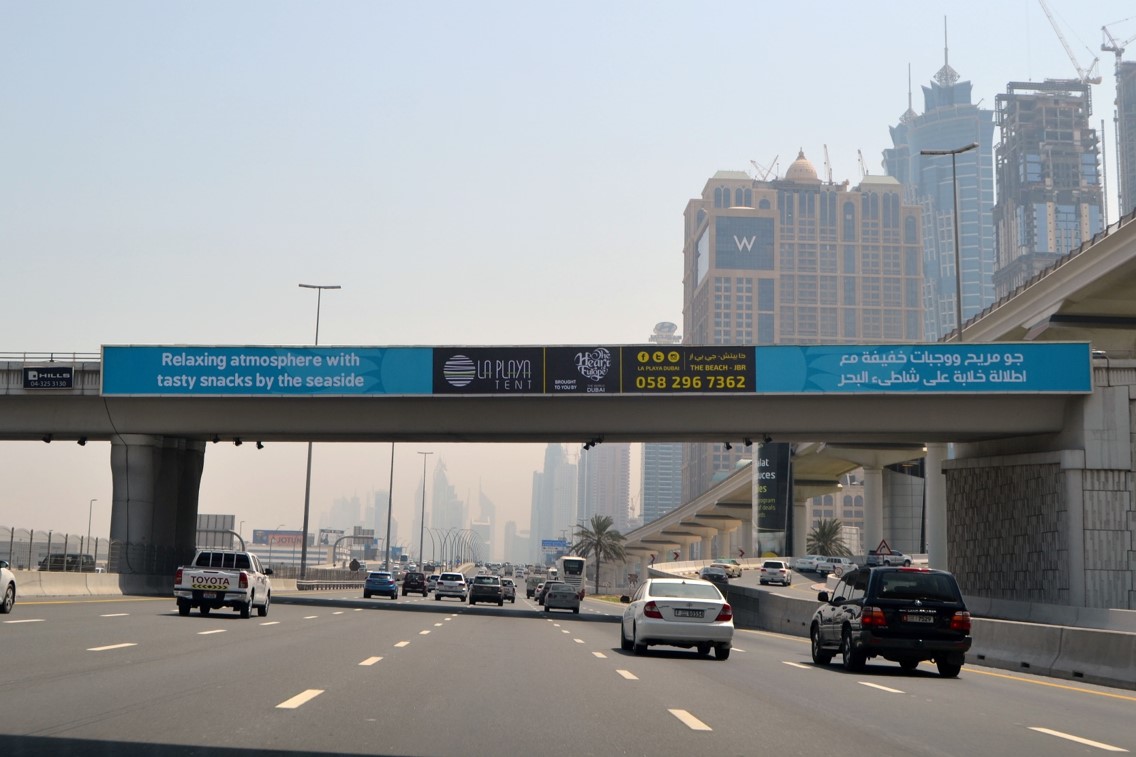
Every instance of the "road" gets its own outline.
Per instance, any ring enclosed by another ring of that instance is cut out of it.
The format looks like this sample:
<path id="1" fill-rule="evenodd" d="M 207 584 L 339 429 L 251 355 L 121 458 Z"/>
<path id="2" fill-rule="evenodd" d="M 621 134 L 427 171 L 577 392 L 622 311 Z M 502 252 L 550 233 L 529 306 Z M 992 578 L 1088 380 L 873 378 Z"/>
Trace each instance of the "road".
<path id="1" fill-rule="evenodd" d="M 268 617 L 243 620 L 229 612 L 179 617 L 171 599 L 23 600 L 0 624 L 0 755 L 60 754 L 171 755 L 297 753 L 407 755 L 716 755 L 870 753 L 873 757 L 978 754 L 1065 755 L 1136 749 L 1136 692 L 1007 673 L 968 665 L 958 679 L 940 679 L 929 664 L 910 674 L 885 661 L 857 674 L 811 665 L 806 639 L 739 629 L 729 661 L 699 658 L 692 652 L 657 647 L 641 658 L 619 650 L 619 606 L 588 598 L 580 614 L 546 613 L 525 597 L 502 607 L 412 597 L 368 600 L 346 593 L 278 597 Z"/>

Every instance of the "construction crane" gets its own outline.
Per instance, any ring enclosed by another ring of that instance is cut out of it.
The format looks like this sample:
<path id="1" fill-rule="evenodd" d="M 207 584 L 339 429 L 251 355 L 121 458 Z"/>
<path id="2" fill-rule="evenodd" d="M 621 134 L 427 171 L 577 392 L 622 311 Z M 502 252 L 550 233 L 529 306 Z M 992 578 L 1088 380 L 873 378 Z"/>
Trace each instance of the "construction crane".
<path id="1" fill-rule="evenodd" d="M 861 149 L 857 149 L 857 152 L 861 177 L 863 178 L 868 176 L 869 172 L 865 164 Z"/>
<path id="2" fill-rule="evenodd" d="M 1109 30 L 1107 25 L 1101 27 L 1103 40 L 1101 46 L 1101 51 L 1114 53 L 1116 61 L 1116 67 L 1118 71 L 1122 60 L 1122 56 L 1128 44 L 1136 40 L 1136 35 L 1122 41 L 1118 42 Z M 1136 16 L 1113 22 L 1113 25 L 1136 18 Z"/>
<path id="3" fill-rule="evenodd" d="M 770 164 L 768 168 L 762 166 L 753 160 L 749 160 L 755 169 L 757 175 L 756 178 L 761 181 L 768 181 L 768 177 L 772 174 L 776 178 L 776 170 L 778 163 L 779 153 Z"/>
<path id="4" fill-rule="evenodd" d="M 1081 66 L 1047 5 L 1045 0 L 1038 1 L 1059 39 L 1078 74 L 1078 79 L 1084 84 L 1100 84 L 1102 80 L 1101 76 L 1096 72 L 1100 57 L 1094 57 L 1087 70 Z"/>
<path id="5" fill-rule="evenodd" d="M 827 184 L 832 184 L 832 173 L 827 144 L 823 144 L 824 160 L 824 164 Z"/>

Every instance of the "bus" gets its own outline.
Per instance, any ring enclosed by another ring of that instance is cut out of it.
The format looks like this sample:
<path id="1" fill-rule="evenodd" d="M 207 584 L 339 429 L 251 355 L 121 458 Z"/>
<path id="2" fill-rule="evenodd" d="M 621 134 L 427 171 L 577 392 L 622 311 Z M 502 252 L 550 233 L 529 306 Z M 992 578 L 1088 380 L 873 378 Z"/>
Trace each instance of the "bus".
<path id="1" fill-rule="evenodd" d="M 586 557 L 571 555 L 564 555 L 557 559 L 556 566 L 559 579 L 575 587 L 581 601 L 585 596 L 586 590 L 585 586 L 586 580 Z"/>

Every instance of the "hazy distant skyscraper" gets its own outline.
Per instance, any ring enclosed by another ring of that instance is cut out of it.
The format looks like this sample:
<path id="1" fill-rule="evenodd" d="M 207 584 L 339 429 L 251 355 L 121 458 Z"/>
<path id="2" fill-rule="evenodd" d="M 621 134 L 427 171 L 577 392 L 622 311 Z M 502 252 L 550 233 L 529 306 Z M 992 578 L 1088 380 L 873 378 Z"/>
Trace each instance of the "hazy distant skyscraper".
<path id="1" fill-rule="evenodd" d="M 997 120 L 1002 136 L 996 154 L 997 203 L 994 213 L 997 241 L 997 266 L 994 275 L 996 297 L 1006 296 L 1103 228 L 1103 211 L 1099 164 L 1099 143 L 1096 131 L 1090 127 L 1091 86 L 1076 80 L 1049 80 L 1042 82 L 1010 82 L 1005 93 L 996 97 Z"/>
<path id="2" fill-rule="evenodd" d="M 612 518 L 613 528 L 625 534 L 628 530 L 630 511 L 630 444 L 605 442 L 581 453 L 578 471 L 578 502 L 579 522 L 587 524 L 593 515 L 606 515 Z"/>
<path id="3" fill-rule="evenodd" d="M 689 201 L 685 213 L 683 342 L 696 345 L 919 342 L 923 337 L 921 209 L 904 202 L 904 187 L 893 177 L 864 176 L 858 187 L 821 179 L 802 151 L 781 179 L 756 180 L 741 171 L 719 171 L 706 184 L 700 197 Z M 683 499 L 687 502 L 733 471 L 745 448 L 738 444 L 730 452 L 720 444 L 686 444 L 684 454 Z"/>
<path id="4" fill-rule="evenodd" d="M 1136 62 L 1130 61 L 1117 62 L 1116 74 L 1117 92 L 1116 99 L 1117 152 L 1118 160 L 1117 174 L 1119 182 L 1120 214 L 1124 215 L 1136 209 Z"/>
<path id="5" fill-rule="evenodd" d="M 641 494 L 641 522 L 645 523 L 655 519 L 682 504 L 682 456 L 683 444 L 679 442 L 654 442 L 643 444 Z M 656 344 L 680 344 L 681 340 L 676 323 L 660 322 L 655 327 L 649 341 Z"/>
<path id="6" fill-rule="evenodd" d="M 432 483 L 432 490 L 429 494 L 431 504 L 430 511 L 430 522 L 432 527 L 444 530 L 451 528 L 465 528 L 469 522 L 466 503 L 457 496 L 453 485 L 449 482 L 447 470 L 444 460 L 439 458 L 435 466 Z"/>
<path id="7" fill-rule="evenodd" d="M 531 541 L 532 559 L 542 561 L 541 540 L 561 539 L 567 530 L 570 538 L 576 519 L 576 465 L 570 462 L 562 444 L 549 444 L 546 448 L 543 471 L 534 472 L 531 514 Z"/>
<path id="8" fill-rule="evenodd" d="M 924 283 L 923 288 L 925 339 L 936 340 L 954 330 L 958 316 L 954 219 L 954 194 L 957 175 L 959 222 L 959 257 L 961 261 L 962 315 L 965 322 L 994 302 L 993 274 L 996 262 L 993 219 L 994 191 L 993 153 L 994 113 L 972 103 L 972 82 L 959 80 L 959 76 L 946 60 L 929 86 L 923 86 L 925 113 L 917 115 L 910 106 L 897 125 L 890 128 L 894 148 L 883 151 L 886 170 L 906 187 L 908 202 L 922 206 Z M 950 156 L 923 156 L 921 149 L 955 149 L 977 142 L 978 148 L 956 155 L 954 173 Z"/>

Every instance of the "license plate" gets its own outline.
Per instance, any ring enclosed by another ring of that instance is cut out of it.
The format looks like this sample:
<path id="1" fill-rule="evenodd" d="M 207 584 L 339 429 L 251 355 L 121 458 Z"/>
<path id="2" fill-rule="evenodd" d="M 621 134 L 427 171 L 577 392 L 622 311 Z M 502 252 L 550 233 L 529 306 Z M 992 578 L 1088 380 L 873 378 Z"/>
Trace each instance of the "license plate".
<path id="1" fill-rule="evenodd" d="M 689 609 L 677 608 L 673 610 L 675 618 L 676 617 L 702 618 L 704 615 L 704 611 L 700 609 Z"/>
<path id="2" fill-rule="evenodd" d="M 928 615 L 920 615 L 908 614 L 903 617 L 904 622 L 913 623 L 933 624 L 935 620 L 934 616 Z"/>
<path id="3" fill-rule="evenodd" d="M 202 597 L 205 599 L 216 599 L 216 592 L 203 592 Z"/>

